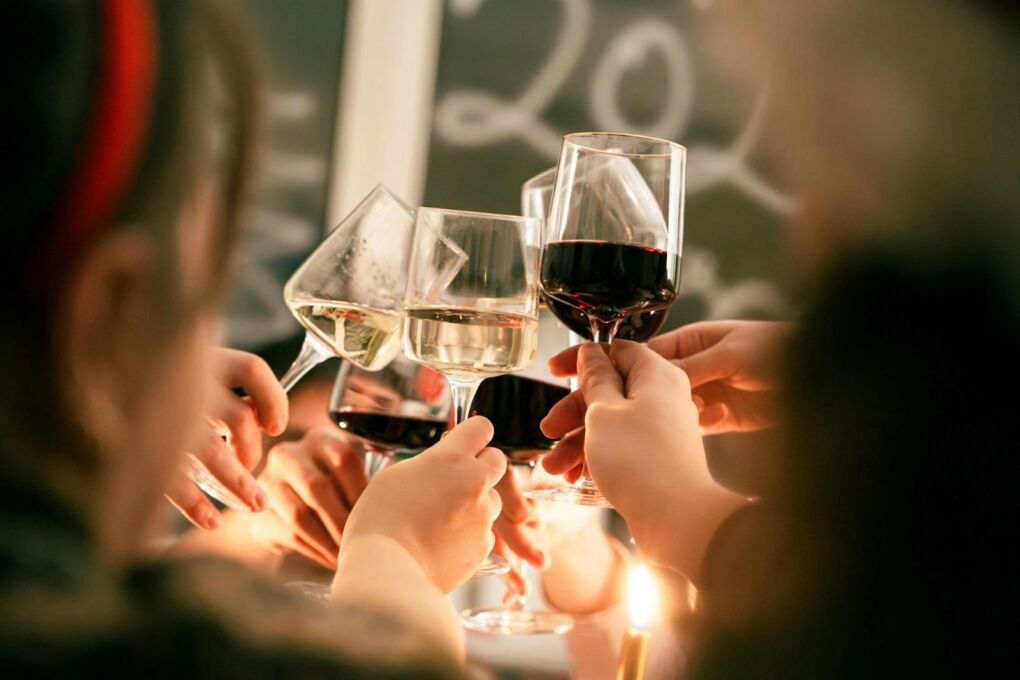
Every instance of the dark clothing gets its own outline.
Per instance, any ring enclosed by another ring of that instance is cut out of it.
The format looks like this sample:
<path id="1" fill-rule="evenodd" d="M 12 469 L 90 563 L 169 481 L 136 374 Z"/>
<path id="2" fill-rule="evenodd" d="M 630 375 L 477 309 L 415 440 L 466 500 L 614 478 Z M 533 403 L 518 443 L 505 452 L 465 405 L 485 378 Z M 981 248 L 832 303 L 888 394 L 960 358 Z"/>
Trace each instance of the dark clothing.
<path id="1" fill-rule="evenodd" d="M 814 302 L 788 355 L 785 424 L 776 440 L 774 487 L 763 491 L 761 502 L 734 515 L 717 533 L 704 562 L 701 612 L 691 672 L 693 678 L 776 677 L 985 677 L 1012 672 L 1005 660 L 1014 646 L 1016 550 L 1015 507 L 1018 489 L 1015 459 L 1020 451 L 1020 365 L 1014 358 L 1020 346 L 1020 313 L 1015 276 L 996 253 L 963 245 L 938 252 L 874 253 L 848 261 Z"/>
<path id="2" fill-rule="evenodd" d="M 457 671 L 436 663 L 425 643 L 396 622 L 367 611 L 327 607 L 277 587 L 236 564 L 214 559 L 166 560 L 136 567 L 121 573 L 102 568 L 86 529 L 71 511 L 45 494 L 32 494 L 2 478 L 0 482 L 0 677 L 268 678 L 273 677 L 314 678 L 458 678 Z M 393 664 L 393 657 L 421 660 Z"/>

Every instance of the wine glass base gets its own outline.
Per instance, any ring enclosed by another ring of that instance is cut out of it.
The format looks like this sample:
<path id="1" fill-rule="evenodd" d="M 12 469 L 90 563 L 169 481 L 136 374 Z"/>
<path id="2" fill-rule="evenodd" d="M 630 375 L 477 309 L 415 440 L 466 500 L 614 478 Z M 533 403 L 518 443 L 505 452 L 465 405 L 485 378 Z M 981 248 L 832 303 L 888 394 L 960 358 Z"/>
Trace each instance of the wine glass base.
<path id="1" fill-rule="evenodd" d="M 568 503 L 592 507 L 609 508 L 614 507 L 597 488 L 580 486 L 569 486 L 546 489 L 537 489 L 525 491 L 523 495 L 530 499 Z"/>
<path id="2" fill-rule="evenodd" d="M 484 576 L 498 576 L 507 574 L 510 570 L 510 564 L 506 559 L 498 555 L 492 554 L 488 554 L 474 574 L 475 577 Z"/>
<path id="3" fill-rule="evenodd" d="M 549 611 L 515 610 L 493 608 L 491 609 L 470 609 L 461 613 L 461 622 L 465 629 L 475 632 L 508 635 L 563 634 L 573 628 L 574 622 L 570 616 Z"/>

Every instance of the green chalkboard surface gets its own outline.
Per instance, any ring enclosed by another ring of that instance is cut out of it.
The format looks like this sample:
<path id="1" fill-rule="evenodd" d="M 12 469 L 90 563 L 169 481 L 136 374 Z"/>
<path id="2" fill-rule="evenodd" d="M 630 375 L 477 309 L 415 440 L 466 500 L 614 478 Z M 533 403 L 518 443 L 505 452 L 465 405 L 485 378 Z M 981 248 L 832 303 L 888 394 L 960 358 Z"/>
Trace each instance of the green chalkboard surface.
<path id="1" fill-rule="evenodd" d="M 524 180 L 555 164 L 564 132 L 602 130 L 643 133 L 678 141 L 689 148 L 682 295 L 665 328 L 702 318 L 785 316 L 786 306 L 777 285 L 783 226 L 795 209 L 795 202 L 762 159 L 760 122 L 767 103 L 764 86 L 722 69 L 720 58 L 704 43 L 712 0 L 450 0 L 444 7 L 425 204 L 514 213 L 520 212 L 519 187 Z"/>
<path id="2" fill-rule="evenodd" d="M 267 87 L 264 148 L 260 152 L 259 182 L 253 206 L 247 215 L 234 289 L 226 314 L 227 341 L 235 347 L 256 348 L 298 332 L 298 326 L 282 301 L 282 286 L 291 273 L 322 238 L 336 116 L 347 3 L 343 0 L 245 0 L 238 5 L 256 42 Z"/>

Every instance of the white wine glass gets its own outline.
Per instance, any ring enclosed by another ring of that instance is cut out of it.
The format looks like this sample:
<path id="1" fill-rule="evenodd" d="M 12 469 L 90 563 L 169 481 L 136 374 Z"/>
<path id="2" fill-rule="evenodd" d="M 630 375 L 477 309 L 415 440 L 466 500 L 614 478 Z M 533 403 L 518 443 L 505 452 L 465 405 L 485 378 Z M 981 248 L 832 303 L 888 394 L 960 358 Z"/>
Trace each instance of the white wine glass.
<path id="1" fill-rule="evenodd" d="M 455 425 L 465 420 L 478 385 L 487 378 L 524 369 L 534 361 L 538 339 L 538 277 L 542 221 L 536 218 L 421 207 L 417 215 L 404 307 L 402 346 L 405 356 L 444 375 L 451 389 Z M 503 559 L 491 554 L 479 569 L 478 574 L 505 573 L 510 566 Z"/>
<path id="2" fill-rule="evenodd" d="M 303 262 L 284 286 L 284 298 L 294 316 L 305 329 L 305 339 L 298 356 L 280 381 L 287 392 L 313 367 L 333 356 L 339 356 L 367 370 L 380 370 L 399 352 L 399 331 L 408 260 L 414 226 L 415 212 L 382 185 L 373 189 Z M 184 471 L 204 492 L 234 510 L 249 511 L 248 507 L 239 500 L 194 457 L 188 457 Z"/>
<path id="3" fill-rule="evenodd" d="M 333 356 L 341 357 L 368 371 L 381 370 L 399 353 L 399 333 L 402 304 L 415 217 L 415 212 L 382 185 L 374 188 L 302 264 L 284 286 L 284 298 L 292 313 L 306 331 L 305 343 L 298 357 L 280 381 L 287 391 L 312 367 Z"/>
<path id="4" fill-rule="evenodd" d="M 686 149 L 675 142 L 638 135 L 597 132 L 565 135 L 550 204 L 542 264 L 541 283 L 544 296 L 553 304 L 572 308 L 587 321 L 592 341 L 610 344 L 624 320 L 639 313 L 665 309 L 673 303 L 679 290 L 682 248 Z M 600 507 L 610 507 L 584 467 L 580 478 L 574 486 L 531 492 L 530 497 Z"/>

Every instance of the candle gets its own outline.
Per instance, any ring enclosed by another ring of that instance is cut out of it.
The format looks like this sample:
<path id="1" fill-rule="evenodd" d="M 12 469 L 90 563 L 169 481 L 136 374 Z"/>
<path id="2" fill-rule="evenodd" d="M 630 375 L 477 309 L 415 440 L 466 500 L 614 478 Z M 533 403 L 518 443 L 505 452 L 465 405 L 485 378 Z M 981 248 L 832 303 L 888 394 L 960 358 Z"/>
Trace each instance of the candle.
<path id="1" fill-rule="evenodd" d="M 631 625 L 623 640 L 617 674 L 617 680 L 640 680 L 644 677 L 650 633 L 648 629 L 655 611 L 657 595 L 655 583 L 647 567 L 642 564 L 632 568 L 628 574 L 627 597 Z"/>

